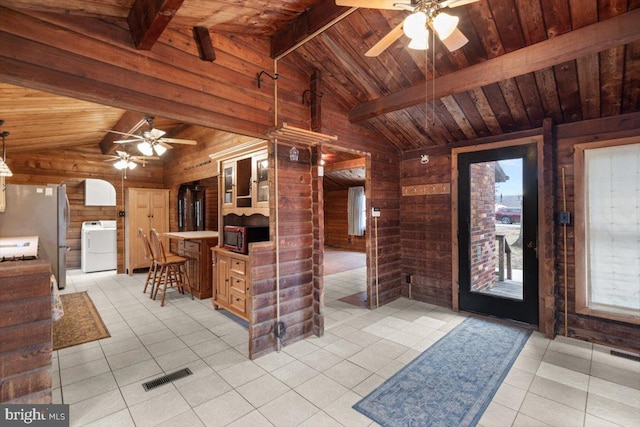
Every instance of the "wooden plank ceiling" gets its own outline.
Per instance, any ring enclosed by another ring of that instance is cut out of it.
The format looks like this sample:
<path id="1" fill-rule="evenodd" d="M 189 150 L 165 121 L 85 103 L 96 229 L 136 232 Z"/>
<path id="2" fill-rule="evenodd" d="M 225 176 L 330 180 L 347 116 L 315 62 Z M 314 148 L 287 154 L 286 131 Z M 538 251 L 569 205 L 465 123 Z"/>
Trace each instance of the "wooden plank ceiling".
<path id="1" fill-rule="evenodd" d="M 459 28 L 469 40 L 468 45 L 449 53 L 437 39 L 426 52 L 407 49 L 408 39 L 403 36 L 375 59 L 363 54 L 407 15 L 405 11 L 359 9 L 291 53 L 284 59 L 294 61 L 307 72 L 318 68 L 322 74 L 322 92 L 350 112 L 350 119 L 383 136 L 399 150 L 417 149 L 540 127 L 544 118 L 550 117 L 558 124 L 640 111 L 640 32 L 628 22 L 640 22 L 640 0 L 482 0 L 450 10 L 460 18 Z M 46 148 L 99 144 L 105 136 L 104 130 L 114 128 L 125 111 L 0 84 L 0 119 L 12 124 L 11 135 L 7 141 L 10 151 L 40 150 Z M 296 0 L 220 1 L 184 0 L 168 26 L 207 27 L 211 32 L 246 34 L 279 40 L 295 20 L 323 7 L 332 12 L 335 8 L 332 0 Z M 105 0 L 99 1 L 3 0 L 3 7 L 38 10 L 62 14 L 99 16 L 123 19 L 131 13 L 135 0 Z M 156 126 L 168 131 L 185 127 L 159 118 Z M 577 55 L 574 47 L 584 44 Z"/>

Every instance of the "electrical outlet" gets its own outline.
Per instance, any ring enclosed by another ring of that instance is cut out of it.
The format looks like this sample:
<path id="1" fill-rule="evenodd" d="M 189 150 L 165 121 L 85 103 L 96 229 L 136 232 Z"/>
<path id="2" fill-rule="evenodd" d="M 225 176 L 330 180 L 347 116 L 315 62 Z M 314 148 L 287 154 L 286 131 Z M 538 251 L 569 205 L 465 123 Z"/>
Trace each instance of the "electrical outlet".
<path id="1" fill-rule="evenodd" d="M 124 217 L 126 216 L 125 211 L 119 211 L 118 214 L 119 217 Z"/>
<path id="2" fill-rule="evenodd" d="M 570 225 L 571 223 L 571 217 L 570 212 L 566 211 L 559 212 L 558 219 L 560 225 Z"/>

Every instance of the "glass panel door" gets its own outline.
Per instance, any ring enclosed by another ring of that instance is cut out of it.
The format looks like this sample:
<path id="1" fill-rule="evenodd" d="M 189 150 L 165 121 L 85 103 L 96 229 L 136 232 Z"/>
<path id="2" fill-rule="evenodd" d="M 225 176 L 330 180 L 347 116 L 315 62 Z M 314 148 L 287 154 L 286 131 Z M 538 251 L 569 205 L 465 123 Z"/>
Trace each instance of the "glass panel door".
<path id="1" fill-rule="evenodd" d="M 537 205 L 536 148 L 533 144 L 463 154 L 459 155 L 459 215 L 460 309 L 536 324 L 538 320 L 537 263 Z"/>

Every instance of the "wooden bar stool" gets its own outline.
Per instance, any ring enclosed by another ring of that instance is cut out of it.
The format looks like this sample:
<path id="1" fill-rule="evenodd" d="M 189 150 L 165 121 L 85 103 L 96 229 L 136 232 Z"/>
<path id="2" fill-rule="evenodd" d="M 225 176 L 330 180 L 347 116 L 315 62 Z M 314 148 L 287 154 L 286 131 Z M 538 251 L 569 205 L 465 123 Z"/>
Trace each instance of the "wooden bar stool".
<path id="1" fill-rule="evenodd" d="M 150 233 L 151 239 L 151 247 L 159 275 L 157 284 L 152 296 L 155 301 L 159 289 L 162 288 L 161 308 L 164 304 L 167 287 L 176 287 L 182 294 L 186 285 L 193 301 L 194 299 L 189 278 L 187 273 L 186 264 L 189 260 L 188 258 L 171 253 L 167 254 L 158 233 L 155 229 L 151 229 Z"/>
<path id="2" fill-rule="evenodd" d="M 149 261 L 150 265 L 148 274 L 144 286 L 143 293 L 146 293 L 147 289 L 150 284 L 151 287 L 150 294 L 150 298 L 153 298 L 154 289 L 157 285 L 158 277 L 157 273 L 158 273 L 156 262 L 153 253 L 151 245 L 143 229 L 139 227 L 138 231 L 138 235 L 142 242 L 145 253 L 145 259 Z"/>

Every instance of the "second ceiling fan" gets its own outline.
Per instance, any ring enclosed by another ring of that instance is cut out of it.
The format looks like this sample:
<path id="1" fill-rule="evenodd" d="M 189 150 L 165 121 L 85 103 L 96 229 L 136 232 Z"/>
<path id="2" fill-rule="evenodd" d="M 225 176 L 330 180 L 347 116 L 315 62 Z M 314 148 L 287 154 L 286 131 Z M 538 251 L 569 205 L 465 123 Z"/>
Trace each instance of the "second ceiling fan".
<path id="1" fill-rule="evenodd" d="M 424 50 L 428 49 L 429 30 L 434 31 L 445 46 L 450 51 L 458 50 L 469 41 L 457 27 L 458 18 L 441 11 L 445 8 L 461 6 L 479 1 L 480 0 L 413 0 L 409 3 L 403 3 L 396 0 L 336 0 L 336 5 L 341 6 L 394 10 L 404 10 L 412 12 L 404 21 L 394 28 L 364 54 L 369 57 L 376 57 L 404 34 L 408 36 L 411 40 L 408 46 L 413 49 Z"/>
<path id="2" fill-rule="evenodd" d="M 113 142 L 118 144 L 137 143 L 138 150 L 145 156 L 151 156 L 155 153 L 159 156 L 165 153 L 167 149 L 174 148 L 169 144 L 175 144 L 196 145 L 197 141 L 193 140 L 170 138 L 164 137 L 166 132 L 152 127 L 154 118 L 147 116 L 135 125 L 128 133 L 111 130 L 108 131 L 128 137 L 128 139 L 119 140 Z M 139 134 L 134 133 L 146 125 L 147 128 Z"/>

